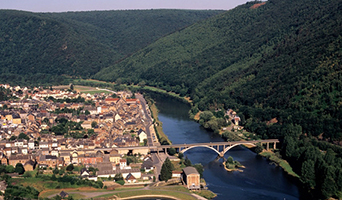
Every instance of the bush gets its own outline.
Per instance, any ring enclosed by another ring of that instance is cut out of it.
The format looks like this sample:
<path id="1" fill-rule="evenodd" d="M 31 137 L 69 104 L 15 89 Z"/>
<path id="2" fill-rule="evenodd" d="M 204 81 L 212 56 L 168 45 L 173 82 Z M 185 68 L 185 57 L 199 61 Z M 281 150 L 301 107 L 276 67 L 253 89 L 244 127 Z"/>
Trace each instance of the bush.
<path id="1" fill-rule="evenodd" d="M 124 185 L 125 183 L 125 181 L 123 180 L 119 180 L 115 182 L 119 184 L 121 185 Z"/>

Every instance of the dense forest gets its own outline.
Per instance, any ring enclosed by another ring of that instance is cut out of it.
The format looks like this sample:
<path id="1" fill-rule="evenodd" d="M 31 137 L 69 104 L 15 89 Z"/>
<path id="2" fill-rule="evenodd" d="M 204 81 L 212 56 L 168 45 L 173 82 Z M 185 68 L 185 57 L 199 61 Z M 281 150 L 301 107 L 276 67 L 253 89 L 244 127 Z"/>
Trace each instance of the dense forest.
<path id="1" fill-rule="evenodd" d="M 67 78 L 79 76 L 87 79 L 102 69 L 111 65 L 160 38 L 173 32 L 184 28 L 194 23 L 223 12 L 224 11 L 157 10 L 111 11 L 68 12 L 64 13 L 37 13 L 9 10 L 0 10 L 0 80 L 10 83 L 27 85 L 34 84 L 38 85 L 45 83 L 63 84 L 68 83 Z"/>
<path id="2" fill-rule="evenodd" d="M 257 138 L 278 138 L 281 142 L 280 155 L 290 163 L 311 198 L 325 199 L 329 197 L 342 198 L 342 62 L 342 0 L 270 0 L 266 2 L 249 2 L 227 12 L 217 11 L 183 11 L 165 10 L 50 13 L 33 13 L 14 11 L 0 11 L 0 73 L 0 80 L 15 83 L 41 83 L 46 82 L 63 83 L 66 77 L 90 77 L 119 84 L 133 84 L 154 86 L 192 98 L 191 117 L 199 111 L 205 111 L 201 116 L 212 116 L 200 122 L 207 128 L 218 129 L 226 124 L 223 115 L 217 113 L 232 107 L 241 118 L 241 125 L 250 132 L 256 133 Z"/>
<path id="3" fill-rule="evenodd" d="M 290 162 L 306 190 L 313 196 L 309 198 L 326 198 L 331 196 L 342 198 L 342 150 L 339 146 L 342 142 L 342 69 L 341 63 L 342 49 L 342 1 L 318 0 L 269 0 L 264 4 L 260 2 L 250 2 L 229 11 L 193 25 L 161 39 L 134 54 L 121 62 L 99 72 L 95 77 L 102 80 L 154 86 L 178 93 L 182 96 L 190 96 L 193 101 L 192 116 L 200 110 L 211 110 L 214 114 L 216 110 L 232 108 L 237 111 L 242 120 L 241 124 L 249 131 L 257 134 L 259 138 L 279 138 L 282 142 L 281 155 Z"/>

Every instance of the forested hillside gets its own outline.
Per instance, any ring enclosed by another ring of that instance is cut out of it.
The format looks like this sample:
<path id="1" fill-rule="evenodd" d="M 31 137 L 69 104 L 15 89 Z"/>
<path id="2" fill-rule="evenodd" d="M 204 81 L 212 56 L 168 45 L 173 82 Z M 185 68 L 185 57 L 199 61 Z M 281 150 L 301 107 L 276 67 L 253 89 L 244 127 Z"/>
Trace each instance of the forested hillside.
<path id="1" fill-rule="evenodd" d="M 55 13 L 47 13 L 42 16 L 50 16 L 71 25 L 79 32 L 87 34 L 95 38 L 102 43 L 106 44 L 116 51 L 123 55 L 127 55 L 135 52 L 162 37 L 174 32 L 174 31 L 182 29 L 192 24 L 223 12 L 219 10 L 124 10 L 122 11 L 98 11 Z"/>
<path id="2" fill-rule="evenodd" d="M 304 126 L 305 132 L 316 136 L 324 132 L 323 137 L 333 140 L 340 140 L 342 135 L 340 119 L 341 119 L 341 56 L 341 0 L 335 1 L 316 1 L 302 0 L 298 1 L 284 0 L 272 0 L 261 6 L 254 9 L 250 7 L 256 2 L 243 5 L 223 14 L 219 15 L 163 38 L 145 48 L 119 63 L 101 71 L 95 77 L 99 79 L 110 81 L 118 81 L 124 83 L 137 83 L 141 82 L 185 95 L 189 95 L 200 110 L 206 110 L 212 108 L 237 108 L 243 106 L 274 109 L 279 113 L 274 113 L 263 116 L 263 121 L 269 120 L 274 117 L 280 116 L 282 112 L 288 111 L 294 113 L 286 119 L 292 123 L 298 123 Z M 315 120 L 314 125 L 305 125 L 307 120 Z"/>
<path id="3" fill-rule="evenodd" d="M 154 86 L 178 93 L 182 96 L 189 95 L 193 101 L 192 116 L 199 110 L 210 110 L 215 114 L 215 110 L 232 108 L 238 112 L 244 126 L 248 131 L 256 133 L 259 138 L 279 138 L 282 142 L 281 155 L 290 162 L 306 189 L 313 195 L 309 198 L 326 198 L 331 196 L 342 198 L 342 149 L 339 145 L 342 141 L 342 70 L 341 64 L 342 48 L 342 0 L 269 0 L 263 5 L 258 2 L 251 2 L 165 37 L 139 51 L 123 61 L 101 71 L 94 77 L 103 80 Z M 213 120 L 210 128 L 217 131 L 220 126 L 219 122 Z"/>
<path id="4" fill-rule="evenodd" d="M 103 68 L 111 65 L 128 55 L 142 48 L 161 37 L 222 12 L 223 11 L 198 11 L 176 10 L 108 11 L 77 12 L 59 13 L 33 13 L 20 11 L 6 10 L 0 10 L 0 80 L 16 84 L 62 83 L 65 77 L 59 75 L 80 76 L 86 78 L 93 75 Z"/>

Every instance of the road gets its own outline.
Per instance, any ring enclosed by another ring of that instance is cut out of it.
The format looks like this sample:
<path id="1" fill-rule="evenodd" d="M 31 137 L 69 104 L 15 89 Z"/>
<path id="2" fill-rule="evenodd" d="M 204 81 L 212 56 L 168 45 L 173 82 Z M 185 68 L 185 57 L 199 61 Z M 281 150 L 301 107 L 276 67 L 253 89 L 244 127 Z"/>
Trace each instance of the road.
<path id="1" fill-rule="evenodd" d="M 139 99 L 140 102 L 142 106 L 144 114 L 145 114 L 145 126 L 147 137 L 148 142 L 148 146 L 155 146 L 155 147 L 160 145 L 159 142 L 154 142 L 152 134 L 149 128 L 153 126 L 153 121 L 150 112 L 147 108 L 147 104 L 142 94 L 136 94 L 136 98 Z M 152 150 L 151 153 L 153 164 L 155 168 L 154 170 L 154 174 L 157 180 L 159 180 L 158 179 L 161 169 L 163 163 L 166 158 L 166 155 L 164 154 L 159 154 Z M 155 134 L 154 137 L 156 137 Z"/>
<path id="2" fill-rule="evenodd" d="M 142 94 L 136 94 L 136 98 L 139 99 L 140 103 L 141 103 L 142 107 L 145 117 L 144 119 L 145 121 L 144 123 L 147 136 L 147 145 L 150 146 L 154 146 L 152 135 L 150 130 L 150 126 L 151 128 L 153 122 L 151 117 L 150 114 L 149 110 L 147 110 L 146 102 Z"/>

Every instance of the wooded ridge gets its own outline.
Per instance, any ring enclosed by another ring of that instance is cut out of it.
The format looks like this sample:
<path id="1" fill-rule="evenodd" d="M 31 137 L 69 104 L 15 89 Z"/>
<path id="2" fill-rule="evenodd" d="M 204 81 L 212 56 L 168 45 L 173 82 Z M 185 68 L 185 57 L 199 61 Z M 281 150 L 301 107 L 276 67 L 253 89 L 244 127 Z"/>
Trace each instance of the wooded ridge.
<path id="1" fill-rule="evenodd" d="M 299 176 L 304 188 L 312 194 L 309 198 L 325 199 L 331 197 L 342 198 L 342 144 L 342 17 L 342 0 L 270 0 L 266 2 L 249 2 L 227 12 L 217 11 L 176 11 L 172 10 L 130 11 L 111 12 L 49 13 L 32 13 L 16 11 L 0 11 L 0 73 L 0 80 L 20 83 L 63 82 L 62 73 L 74 77 L 90 77 L 119 84 L 133 84 L 153 86 L 177 93 L 182 96 L 190 96 L 192 103 L 191 116 L 203 110 L 211 117 L 200 122 L 208 128 L 217 132 L 224 123 L 223 112 L 230 108 L 237 112 L 245 129 L 256 134 L 260 138 L 279 138 L 282 144 L 280 155 L 288 161 Z"/>
<path id="2" fill-rule="evenodd" d="M 120 11 L 100 11 L 78 12 L 56 13 L 35 13 L 11 10 L 0 10 L 0 80 L 15 84 L 25 84 L 23 85 L 48 83 L 61 84 L 65 79 L 61 74 L 76 77 L 89 78 L 100 70 L 113 64 L 156 40 L 177 30 L 182 29 L 198 21 L 206 19 L 224 11 L 161 10 L 142 10 Z"/>

